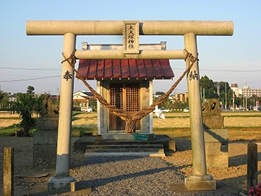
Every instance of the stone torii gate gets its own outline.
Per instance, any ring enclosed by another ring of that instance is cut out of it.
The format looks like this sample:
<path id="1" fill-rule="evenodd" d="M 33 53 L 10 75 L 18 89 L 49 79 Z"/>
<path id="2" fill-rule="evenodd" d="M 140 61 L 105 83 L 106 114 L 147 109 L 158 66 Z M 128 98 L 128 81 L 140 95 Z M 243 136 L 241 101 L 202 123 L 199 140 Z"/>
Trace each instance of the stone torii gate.
<path id="1" fill-rule="evenodd" d="M 197 57 L 197 43 L 196 36 L 203 35 L 211 36 L 226 35 L 233 35 L 234 26 L 232 21 L 27 21 L 26 26 L 27 35 L 60 35 L 64 36 L 63 54 L 67 59 L 75 51 L 75 57 L 79 59 L 186 59 L 186 66 L 190 66 L 190 60 L 185 58 L 187 53 L 183 50 L 177 50 L 145 51 L 139 50 L 139 35 L 184 35 L 185 49 L 195 57 Z M 74 76 L 74 72 L 68 61 L 63 61 L 61 75 L 60 109 L 58 131 L 56 171 L 55 175 L 51 177 L 48 183 L 48 191 L 54 193 L 69 191 L 72 182 L 75 182 L 75 178 L 69 175 L 70 143 L 72 108 L 72 104 Z M 206 165 L 204 141 L 204 134 L 202 118 L 201 99 L 200 95 L 198 62 L 196 61 L 187 76 L 187 81 L 189 97 L 191 133 L 191 138 L 193 157 L 193 174 L 185 179 L 185 187 L 189 190 L 216 190 L 216 183 L 211 176 L 207 174 Z M 104 51 L 75 50 L 76 35 L 123 35 L 123 51 L 113 50 Z"/>

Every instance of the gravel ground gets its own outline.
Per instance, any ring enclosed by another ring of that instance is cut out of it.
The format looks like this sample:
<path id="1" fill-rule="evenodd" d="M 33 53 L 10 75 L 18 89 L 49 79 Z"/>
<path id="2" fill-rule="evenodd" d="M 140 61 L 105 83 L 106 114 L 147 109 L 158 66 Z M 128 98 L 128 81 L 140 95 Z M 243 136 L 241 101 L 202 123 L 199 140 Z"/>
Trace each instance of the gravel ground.
<path id="1" fill-rule="evenodd" d="M 191 150 L 189 146 L 190 140 L 177 140 L 178 149 L 179 151 L 163 159 L 156 157 L 130 157 L 126 156 L 122 157 L 84 157 L 83 154 L 73 152 L 70 160 L 71 164 L 70 174 L 76 178 L 76 187 L 86 188 L 91 187 L 92 189 L 91 196 L 98 195 L 146 195 L 150 196 L 165 195 L 233 195 L 226 192 L 213 194 L 209 192 L 199 194 L 193 193 L 186 194 L 182 193 L 178 194 L 173 193 L 170 188 L 170 184 L 177 183 L 184 184 L 184 176 L 190 175 L 192 158 L 191 155 Z M 14 152 L 15 166 L 14 170 L 15 176 L 15 196 L 29 195 L 35 191 L 37 187 L 46 188 L 47 181 L 54 175 L 55 171 L 52 169 L 41 169 L 33 167 L 33 149 L 32 147 L 33 139 L 24 137 L 0 137 L 0 145 L 1 149 L 0 156 L 0 165 L 3 169 L 3 148 L 7 146 L 14 146 Z M 217 180 L 221 182 L 223 178 L 219 178 L 220 175 L 225 176 L 225 183 L 229 185 L 233 184 L 237 185 L 237 181 L 241 182 L 244 177 L 242 172 L 246 170 L 245 163 L 240 161 L 243 157 L 238 155 L 245 154 L 246 149 L 241 148 L 243 144 L 234 144 L 233 142 L 231 152 L 236 151 L 237 154 L 231 153 L 231 156 L 236 158 L 238 165 L 235 172 L 233 167 L 215 170 L 208 172 Z M 0 196 L 2 192 L 2 169 L 0 169 Z M 37 178 L 21 177 L 25 175 L 31 176 L 40 175 Z M 72 143 L 78 139 L 72 138 Z M 48 194 L 37 194 L 42 196 Z M 241 153 L 238 152 L 240 149 Z"/>
<path id="2" fill-rule="evenodd" d="M 160 158 L 146 157 L 147 158 L 139 157 L 127 157 L 91 157 L 85 161 L 85 165 L 80 168 L 79 171 L 80 172 L 77 176 L 77 181 L 81 181 L 81 185 L 82 184 L 93 187 L 91 195 L 152 195 L 173 195 L 169 187 L 169 183 L 183 183 L 183 178 L 175 169 Z"/>
<path id="3" fill-rule="evenodd" d="M 231 195 L 233 194 L 219 193 L 212 194 L 208 193 L 190 193 L 186 194 L 182 193 L 173 193 L 170 188 L 170 184 L 175 183 L 184 183 L 184 179 L 183 175 L 177 172 L 176 168 L 172 166 L 167 162 L 160 158 L 154 157 L 139 157 L 126 156 L 122 157 L 91 157 L 86 160 L 83 167 L 82 165 L 74 175 L 79 183 L 77 185 L 84 187 L 91 187 L 92 189 L 91 196 L 110 195 L 138 195 L 164 196 L 167 195 Z"/>

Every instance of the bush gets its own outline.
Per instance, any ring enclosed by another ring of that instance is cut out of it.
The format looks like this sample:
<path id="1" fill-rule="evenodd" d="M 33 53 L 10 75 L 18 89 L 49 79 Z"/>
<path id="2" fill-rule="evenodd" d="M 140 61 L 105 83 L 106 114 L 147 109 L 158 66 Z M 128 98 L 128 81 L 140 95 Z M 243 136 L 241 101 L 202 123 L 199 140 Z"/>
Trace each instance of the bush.
<path id="1" fill-rule="evenodd" d="M 72 110 L 75 111 L 81 111 L 81 107 L 73 107 Z"/>

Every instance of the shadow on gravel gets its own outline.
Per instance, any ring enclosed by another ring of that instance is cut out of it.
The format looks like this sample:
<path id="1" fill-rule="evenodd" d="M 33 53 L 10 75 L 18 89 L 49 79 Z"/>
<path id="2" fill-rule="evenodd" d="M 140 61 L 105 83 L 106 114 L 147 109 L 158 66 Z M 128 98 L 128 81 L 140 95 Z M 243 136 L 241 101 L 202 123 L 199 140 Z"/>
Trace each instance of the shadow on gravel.
<path id="1" fill-rule="evenodd" d="M 112 177 L 106 178 L 97 178 L 94 180 L 81 181 L 77 182 L 77 186 L 82 187 L 92 187 L 92 188 L 101 186 L 105 185 L 109 183 L 125 180 L 142 176 L 151 175 L 168 170 L 172 170 L 177 175 L 181 175 L 177 173 L 174 167 L 165 167 L 163 168 L 159 168 L 155 169 L 145 170 L 140 172 L 134 173 L 125 174 Z"/>
<path id="2" fill-rule="evenodd" d="M 247 178 L 247 175 L 243 175 L 241 176 L 236 177 L 232 178 L 229 178 L 221 180 L 222 182 L 226 184 L 230 187 L 236 190 L 241 191 L 245 191 L 240 189 L 241 188 L 238 188 L 242 182 L 243 184 L 244 180 L 245 182 Z M 260 175 L 261 173 L 261 171 L 258 171 L 258 175 Z M 245 194 L 247 194 L 246 191 Z"/>
<path id="3" fill-rule="evenodd" d="M 235 157 L 229 157 L 229 164 L 230 168 L 232 166 L 237 166 L 246 165 L 247 163 L 247 154 L 243 154 L 245 155 L 233 156 Z M 261 161 L 261 153 L 258 153 L 258 161 Z"/>
<path id="4" fill-rule="evenodd" d="M 244 144 L 246 145 L 246 149 L 245 154 L 243 154 L 235 156 L 232 157 L 231 155 L 229 158 L 229 164 L 230 168 L 232 166 L 237 166 L 246 165 L 247 163 L 247 144 L 250 142 L 255 142 L 255 140 L 248 141 L 244 140 L 237 140 L 235 141 L 229 141 L 229 145 L 232 144 Z M 261 161 L 261 152 L 259 152 L 258 155 L 258 161 Z"/>
<path id="5" fill-rule="evenodd" d="M 84 165 L 102 164 L 105 163 L 116 162 L 114 163 L 121 161 L 128 161 L 130 160 L 141 159 L 145 157 L 137 156 L 121 156 L 120 158 L 116 156 L 113 157 L 109 156 L 107 157 L 90 157 L 86 158 L 85 162 L 84 160 Z"/>

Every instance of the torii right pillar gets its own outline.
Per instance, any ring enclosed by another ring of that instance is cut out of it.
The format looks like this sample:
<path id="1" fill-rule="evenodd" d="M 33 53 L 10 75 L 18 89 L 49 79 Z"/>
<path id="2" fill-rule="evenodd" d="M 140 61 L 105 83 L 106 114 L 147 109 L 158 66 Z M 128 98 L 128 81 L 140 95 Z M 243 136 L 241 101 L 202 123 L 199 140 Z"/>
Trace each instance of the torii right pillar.
<path id="1" fill-rule="evenodd" d="M 200 91 L 199 78 L 199 74 L 198 61 L 195 61 L 192 68 L 187 75 L 187 81 L 189 97 L 190 118 L 191 138 L 192 151 L 193 161 L 193 174 L 185 178 L 185 186 L 187 190 L 216 190 L 216 181 L 212 177 L 212 176 L 207 174 L 206 162 L 205 153 L 204 133 L 203 124 L 202 112 Z M 197 57 L 197 48 L 196 35 L 193 33 L 188 33 L 184 35 L 185 49 L 195 57 Z M 190 66 L 191 63 L 189 57 L 186 60 L 186 67 Z"/>

